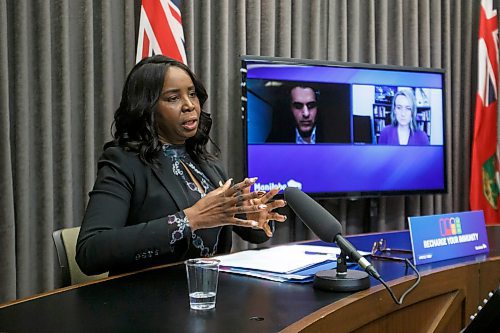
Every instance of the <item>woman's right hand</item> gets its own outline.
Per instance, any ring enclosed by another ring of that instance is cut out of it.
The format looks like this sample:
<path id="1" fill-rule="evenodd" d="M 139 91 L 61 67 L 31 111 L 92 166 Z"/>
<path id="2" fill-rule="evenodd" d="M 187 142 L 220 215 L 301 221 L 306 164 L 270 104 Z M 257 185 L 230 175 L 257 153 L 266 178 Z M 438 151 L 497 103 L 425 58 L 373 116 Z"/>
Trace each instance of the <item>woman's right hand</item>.
<path id="1" fill-rule="evenodd" d="M 256 178 L 247 178 L 243 181 L 231 186 L 232 179 L 227 180 L 224 185 L 210 192 L 189 208 L 183 210 L 188 219 L 191 230 L 203 229 L 226 225 L 235 225 L 255 228 L 259 226 L 257 221 L 246 220 L 235 217 L 236 214 L 240 214 L 253 213 L 265 210 L 267 206 L 263 204 L 256 205 L 252 204 L 251 200 L 259 197 L 259 192 L 244 193 L 244 189 L 248 188 L 255 183 Z"/>

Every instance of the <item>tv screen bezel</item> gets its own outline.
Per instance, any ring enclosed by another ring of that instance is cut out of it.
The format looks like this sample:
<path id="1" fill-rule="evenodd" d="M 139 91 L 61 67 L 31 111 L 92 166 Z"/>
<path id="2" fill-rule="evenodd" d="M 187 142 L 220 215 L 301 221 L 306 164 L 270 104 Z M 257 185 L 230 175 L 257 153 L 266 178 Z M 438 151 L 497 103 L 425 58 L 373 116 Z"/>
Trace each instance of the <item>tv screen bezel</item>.
<path id="1" fill-rule="evenodd" d="M 301 66 L 320 66 L 344 68 L 352 68 L 382 70 L 395 71 L 402 71 L 426 73 L 433 73 L 441 75 L 442 97 L 443 157 L 443 172 L 444 186 L 440 189 L 393 190 L 359 191 L 317 192 L 307 192 L 311 197 L 320 198 L 369 198 L 391 196 L 442 194 L 448 194 L 448 172 L 447 167 L 448 163 L 447 156 L 446 114 L 447 110 L 446 101 L 446 71 L 441 68 L 417 67 L 380 64 L 375 64 L 307 59 L 263 56 L 247 55 L 240 56 L 241 92 L 241 114 L 243 131 L 243 151 L 244 153 L 243 166 L 244 177 L 255 176 L 259 175 L 248 175 L 248 126 L 247 122 L 248 116 L 247 110 L 246 87 L 247 62 L 259 62 L 288 65 Z"/>

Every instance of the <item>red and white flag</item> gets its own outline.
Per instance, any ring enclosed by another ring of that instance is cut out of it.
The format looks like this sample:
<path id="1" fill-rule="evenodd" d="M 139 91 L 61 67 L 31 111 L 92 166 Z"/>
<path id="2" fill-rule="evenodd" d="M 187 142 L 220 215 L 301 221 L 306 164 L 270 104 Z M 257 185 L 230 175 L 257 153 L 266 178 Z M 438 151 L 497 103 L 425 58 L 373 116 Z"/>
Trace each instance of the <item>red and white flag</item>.
<path id="1" fill-rule="evenodd" d="M 138 42 L 136 59 L 136 63 L 145 57 L 157 54 L 162 54 L 180 61 L 187 64 L 187 60 L 184 45 L 184 35 L 183 31 L 181 13 L 179 8 L 180 0 L 142 0 L 138 38 Z"/>
<path id="2" fill-rule="evenodd" d="M 499 214 L 499 188 L 496 179 L 496 173 L 498 169 L 498 160 L 496 155 L 497 141 L 497 110 L 499 55 L 498 24 L 497 11 L 493 9 L 492 0 L 482 0 L 480 10 L 478 53 L 478 85 L 475 110 L 474 129 L 471 164 L 470 203 L 471 210 L 484 210 L 486 224 L 500 223 Z"/>

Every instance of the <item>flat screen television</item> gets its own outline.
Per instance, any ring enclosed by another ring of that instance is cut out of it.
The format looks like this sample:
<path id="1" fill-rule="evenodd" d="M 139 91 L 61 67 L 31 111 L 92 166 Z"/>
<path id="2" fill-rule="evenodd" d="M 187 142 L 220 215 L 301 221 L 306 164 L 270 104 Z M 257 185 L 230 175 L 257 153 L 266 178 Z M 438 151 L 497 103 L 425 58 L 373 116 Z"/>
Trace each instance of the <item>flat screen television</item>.
<path id="1" fill-rule="evenodd" d="M 259 177 L 253 190 L 267 190 L 278 185 L 282 189 L 288 186 L 297 187 L 312 196 L 323 197 L 362 197 L 388 195 L 443 193 L 447 192 L 445 142 L 445 71 L 440 69 L 406 67 L 251 56 L 241 56 L 242 90 L 242 107 L 244 127 L 245 172 L 248 177 Z"/>

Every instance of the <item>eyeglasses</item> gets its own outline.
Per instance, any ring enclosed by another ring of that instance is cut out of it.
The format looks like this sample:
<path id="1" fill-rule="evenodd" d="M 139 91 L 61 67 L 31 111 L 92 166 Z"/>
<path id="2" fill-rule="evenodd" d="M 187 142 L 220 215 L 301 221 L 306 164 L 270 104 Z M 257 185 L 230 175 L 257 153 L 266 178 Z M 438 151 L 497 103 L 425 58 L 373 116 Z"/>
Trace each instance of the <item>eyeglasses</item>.
<path id="1" fill-rule="evenodd" d="M 387 241 L 382 238 L 378 241 L 374 242 L 372 247 L 371 256 L 373 258 L 386 260 L 403 261 L 403 263 L 407 259 L 411 259 L 411 255 L 409 258 L 393 256 L 389 255 L 383 255 L 383 253 L 396 253 L 394 252 L 412 254 L 412 251 L 407 249 L 403 249 L 389 248 L 387 246 Z"/>
<path id="2" fill-rule="evenodd" d="M 303 109 L 304 105 L 309 109 L 312 109 L 317 107 L 317 102 L 315 101 L 310 101 L 312 102 L 304 103 L 306 104 L 299 102 L 292 102 L 292 107 L 295 109 L 299 109 L 297 110 Z"/>

